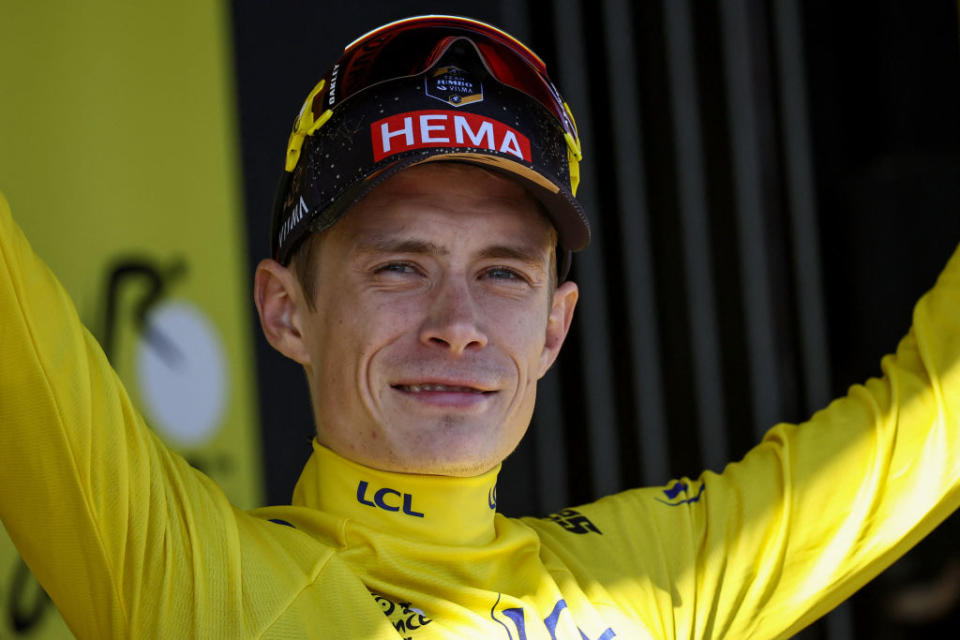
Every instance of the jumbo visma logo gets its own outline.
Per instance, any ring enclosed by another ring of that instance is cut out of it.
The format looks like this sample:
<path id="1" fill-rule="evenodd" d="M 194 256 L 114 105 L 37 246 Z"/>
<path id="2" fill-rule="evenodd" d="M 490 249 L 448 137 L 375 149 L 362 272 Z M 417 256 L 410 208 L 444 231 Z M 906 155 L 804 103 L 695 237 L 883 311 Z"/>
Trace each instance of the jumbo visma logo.
<path id="1" fill-rule="evenodd" d="M 499 608 L 502 596 L 498 595 L 497 599 L 490 611 L 491 618 L 505 629 L 508 636 L 511 640 L 515 637 L 510 631 L 510 627 L 515 628 L 517 640 L 527 640 L 527 627 L 524 609 L 519 607 Z M 570 637 L 570 633 L 565 633 L 560 629 L 562 614 L 572 615 L 565 600 L 561 598 L 555 604 L 549 615 L 542 619 L 542 623 L 549 634 L 551 640 L 565 640 Z M 617 636 L 616 632 L 609 626 L 599 636 L 591 637 L 576 625 L 576 630 L 579 635 L 579 640 L 611 640 Z M 503 620 L 497 617 L 496 612 L 503 616 Z"/>
<path id="2" fill-rule="evenodd" d="M 372 500 L 367 498 L 369 485 L 367 481 L 360 481 L 357 488 L 357 500 L 361 504 L 391 512 L 399 512 L 402 508 L 402 513 L 408 516 L 424 518 L 424 513 L 414 511 L 412 494 L 404 493 L 388 487 L 379 488 L 372 494 Z"/>

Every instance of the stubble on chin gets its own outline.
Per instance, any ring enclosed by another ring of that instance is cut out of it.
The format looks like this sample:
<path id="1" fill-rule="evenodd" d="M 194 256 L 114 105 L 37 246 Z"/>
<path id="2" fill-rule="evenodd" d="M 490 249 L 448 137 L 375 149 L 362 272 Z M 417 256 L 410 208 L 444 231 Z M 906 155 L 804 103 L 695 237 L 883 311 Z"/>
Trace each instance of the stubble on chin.
<path id="1" fill-rule="evenodd" d="M 392 458 L 404 472 L 417 474 L 467 477 L 482 474 L 498 464 L 501 460 L 490 460 L 489 440 L 494 434 L 477 432 L 486 431 L 482 425 L 471 424 L 471 417 L 453 414 L 444 414 L 433 419 L 430 426 L 406 437 L 402 443 L 394 443 Z"/>

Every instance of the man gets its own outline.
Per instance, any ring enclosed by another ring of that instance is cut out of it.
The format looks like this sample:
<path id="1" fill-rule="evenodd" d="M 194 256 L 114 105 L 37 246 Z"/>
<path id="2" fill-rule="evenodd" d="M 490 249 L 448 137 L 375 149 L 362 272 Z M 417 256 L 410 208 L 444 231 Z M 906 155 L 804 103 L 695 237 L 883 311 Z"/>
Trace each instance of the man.
<path id="1" fill-rule="evenodd" d="M 471 477 L 492 470 L 517 446 L 532 417 L 536 383 L 554 361 L 569 327 L 577 295 L 575 283 L 556 285 L 555 258 L 556 233 L 524 188 L 504 177 L 467 164 L 429 163 L 413 167 L 391 177 L 353 207 L 347 217 L 313 239 L 315 255 L 303 264 L 316 284 L 308 295 L 295 274 L 271 259 L 261 263 L 256 278 L 256 299 L 266 336 L 274 347 L 306 368 L 320 443 L 366 466 L 398 472 Z"/>
<path id="2" fill-rule="evenodd" d="M 636 489 L 542 519 L 507 519 L 495 513 L 498 464 L 520 440 L 532 414 L 536 384 L 561 349 L 577 299 L 577 286 L 565 280 L 571 252 L 585 246 L 589 230 L 575 199 L 579 145 L 572 119 L 537 58 L 517 41 L 489 26 L 465 19 L 425 17 L 384 26 L 353 43 L 307 99 L 294 127 L 275 213 L 273 259 L 261 262 L 254 287 L 258 311 L 270 344 L 306 368 L 318 435 L 290 506 L 241 512 L 230 505 L 216 486 L 153 438 L 56 282 L 30 250 L 4 205 L 0 210 L 0 381 L 0 516 L 29 564 L 79 637 L 553 638 L 784 637 L 825 613 L 917 541 L 958 506 L 960 415 L 960 257 L 955 256 L 932 292 L 919 301 L 910 334 L 884 363 L 884 378 L 856 388 L 802 426 L 778 425 L 742 462 L 663 489 Z"/>

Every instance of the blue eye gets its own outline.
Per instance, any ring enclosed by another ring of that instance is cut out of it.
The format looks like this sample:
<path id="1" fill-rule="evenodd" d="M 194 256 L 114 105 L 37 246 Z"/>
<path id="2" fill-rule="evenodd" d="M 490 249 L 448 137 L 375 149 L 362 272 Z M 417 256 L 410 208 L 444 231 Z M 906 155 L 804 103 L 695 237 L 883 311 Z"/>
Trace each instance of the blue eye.
<path id="1" fill-rule="evenodd" d="M 523 279 L 518 273 L 511 269 L 503 267 L 496 267 L 485 271 L 484 276 L 499 280 L 521 280 Z"/>
<path id="2" fill-rule="evenodd" d="M 416 273 L 416 269 L 411 265 L 407 263 L 390 263 L 377 268 L 375 272 L 378 273 L 388 273 L 407 274 Z"/>

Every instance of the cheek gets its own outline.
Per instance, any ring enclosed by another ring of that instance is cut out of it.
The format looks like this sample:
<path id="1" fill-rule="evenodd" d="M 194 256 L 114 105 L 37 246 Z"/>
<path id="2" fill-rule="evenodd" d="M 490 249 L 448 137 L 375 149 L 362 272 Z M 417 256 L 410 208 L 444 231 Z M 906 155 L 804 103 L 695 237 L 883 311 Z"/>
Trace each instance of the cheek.
<path id="1" fill-rule="evenodd" d="M 332 376 L 353 385 L 361 377 L 368 374 L 368 370 L 382 351 L 405 336 L 416 336 L 416 311 L 402 301 L 358 304 L 362 299 L 348 299 L 342 304 L 333 306 L 323 322 L 321 330 L 323 338 L 316 346 L 319 357 Z"/>
<path id="2" fill-rule="evenodd" d="M 499 328 L 501 343 L 516 360 L 526 364 L 539 364 L 539 358 L 545 345 L 547 320 L 545 313 L 535 313 L 528 310 L 507 312 L 503 310 L 498 314 L 493 316 L 493 321 Z"/>
<path id="3" fill-rule="evenodd" d="M 326 298 L 323 307 L 319 308 L 312 317 L 304 336 L 311 354 L 312 369 L 317 378 L 325 384 L 337 384 L 352 365 L 350 354 L 358 354 L 364 341 L 364 335 L 368 331 L 363 321 L 366 316 L 335 298 Z"/>

